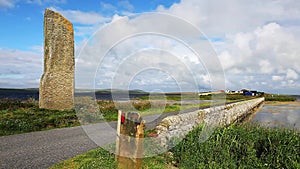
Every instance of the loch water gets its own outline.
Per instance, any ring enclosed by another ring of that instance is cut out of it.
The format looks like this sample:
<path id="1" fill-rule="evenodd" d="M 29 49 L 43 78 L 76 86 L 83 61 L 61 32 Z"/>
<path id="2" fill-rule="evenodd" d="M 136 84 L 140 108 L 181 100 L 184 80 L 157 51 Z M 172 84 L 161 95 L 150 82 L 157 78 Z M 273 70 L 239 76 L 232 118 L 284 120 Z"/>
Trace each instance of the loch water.
<path id="1" fill-rule="evenodd" d="M 286 128 L 300 131 L 300 101 L 298 98 L 298 100 L 294 102 L 280 103 L 271 104 L 267 103 L 256 113 L 251 122 L 251 123 L 255 123 L 264 126 L 272 128 L 277 127 L 282 128 Z"/>

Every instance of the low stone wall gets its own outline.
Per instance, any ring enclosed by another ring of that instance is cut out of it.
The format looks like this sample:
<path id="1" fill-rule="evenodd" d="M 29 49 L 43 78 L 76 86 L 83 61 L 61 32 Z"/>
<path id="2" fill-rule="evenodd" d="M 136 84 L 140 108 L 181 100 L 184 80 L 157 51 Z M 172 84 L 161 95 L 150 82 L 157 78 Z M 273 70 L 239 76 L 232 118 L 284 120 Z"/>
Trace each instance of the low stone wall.
<path id="1" fill-rule="evenodd" d="M 258 107 L 264 102 L 264 98 L 258 98 L 250 100 L 220 106 L 212 107 L 191 112 L 167 117 L 162 120 L 156 127 L 156 131 L 158 135 L 158 140 L 160 140 L 160 144 L 167 146 L 168 144 L 168 140 L 172 140 L 170 138 L 183 136 L 193 129 L 196 126 L 200 124 L 204 124 L 211 126 L 224 126 L 229 125 L 246 117 L 250 114 L 256 111 L 253 111 Z"/>

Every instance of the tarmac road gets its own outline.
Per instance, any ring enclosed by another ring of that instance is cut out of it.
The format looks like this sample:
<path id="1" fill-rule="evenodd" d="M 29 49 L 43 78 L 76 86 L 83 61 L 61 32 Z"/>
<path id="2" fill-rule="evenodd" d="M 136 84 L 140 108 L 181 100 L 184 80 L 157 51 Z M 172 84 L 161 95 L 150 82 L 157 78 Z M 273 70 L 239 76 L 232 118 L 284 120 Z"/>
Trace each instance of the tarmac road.
<path id="1" fill-rule="evenodd" d="M 116 138 L 116 134 L 115 130 L 116 126 L 116 122 L 110 122 L 108 123 L 101 123 L 84 126 L 49 130 L 45 131 L 34 132 L 0 137 L 0 166 L 5 169 L 13 169 L 28 168 L 32 169 L 36 168 L 40 169 L 49 167 L 61 161 L 75 156 L 96 148 L 100 145 L 105 145 L 109 143 L 114 142 Z M 164 117 L 180 113 L 178 112 L 159 115 L 154 115 L 143 117 L 146 122 L 146 129 L 154 128 Z"/>
<path id="2" fill-rule="evenodd" d="M 0 137 L 0 156 L 2 167 L 6 169 L 21 168 L 47 168 L 61 161 L 82 153 L 97 147 L 97 146 L 94 142 L 90 140 L 81 127 L 73 127 L 71 128 L 55 129 L 53 130 L 20 134 L 8 136 L 4 136 Z"/>
<path id="3" fill-rule="evenodd" d="M 114 142 L 116 138 L 116 122 L 110 122 L 108 123 L 101 123 L 75 127 L 50 130 L 5 136 L 0 136 L 0 166 L 5 169 L 19 169 L 24 168 L 29 169 L 40 169 L 47 168 L 59 162 L 83 153 L 92 149 Z M 171 115 L 181 114 L 197 110 L 197 108 L 193 108 L 178 112 L 174 112 L 143 117 L 146 122 L 146 129 L 152 129 L 164 118 Z"/>

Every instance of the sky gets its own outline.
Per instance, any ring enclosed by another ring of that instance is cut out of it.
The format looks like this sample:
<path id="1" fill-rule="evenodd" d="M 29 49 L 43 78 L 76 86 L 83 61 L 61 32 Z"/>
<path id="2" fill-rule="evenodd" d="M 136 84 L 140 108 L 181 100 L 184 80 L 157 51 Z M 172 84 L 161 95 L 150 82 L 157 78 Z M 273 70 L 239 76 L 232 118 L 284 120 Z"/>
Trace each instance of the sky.
<path id="1" fill-rule="evenodd" d="M 75 86 L 79 88 L 125 88 L 167 92 L 172 91 L 201 91 L 222 89 L 233 90 L 239 90 L 244 88 L 272 93 L 289 94 L 300 94 L 300 0 L 263 0 L 259 1 L 231 0 L 226 1 L 218 0 L 151 0 L 147 1 L 135 0 L 91 0 L 87 1 L 71 0 L 0 0 L 0 88 L 38 88 L 40 79 L 43 73 L 43 14 L 46 7 L 61 14 L 73 23 L 75 39 L 76 82 Z M 105 46 L 120 38 L 121 34 L 130 35 L 113 46 Z M 101 57 L 100 48 L 105 47 L 110 47 L 110 51 Z M 136 35 L 137 31 L 143 34 Z M 84 83 L 89 80 L 89 84 Z"/>

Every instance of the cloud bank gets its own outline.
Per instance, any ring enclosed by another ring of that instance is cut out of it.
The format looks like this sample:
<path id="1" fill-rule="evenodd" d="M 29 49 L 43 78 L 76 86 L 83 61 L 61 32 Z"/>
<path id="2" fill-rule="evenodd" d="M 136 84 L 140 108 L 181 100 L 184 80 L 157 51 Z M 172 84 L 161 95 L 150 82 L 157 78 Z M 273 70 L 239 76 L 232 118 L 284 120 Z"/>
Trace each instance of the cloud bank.
<path id="1" fill-rule="evenodd" d="M 225 74 L 227 89 L 236 90 L 243 88 L 253 89 L 275 93 L 283 93 L 300 94 L 300 82 L 299 78 L 300 68 L 300 1 L 294 0 L 285 0 L 245 1 L 234 0 L 224 1 L 213 0 L 209 1 L 200 0 L 183 0 L 167 8 L 160 6 L 153 12 L 160 12 L 170 14 L 183 19 L 194 25 L 206 35 L 206 39 L 212 44 L 221 63 Z M 93 33 L 111 21 L 114 22 L 121 18 L 125 18 L 120 13 L 107 16 L 100 12 L 86 12 L 79 10 L 68 10 L 55 8 L 74 23 L 77 50 L 77 55 L 82 46 Z M 148 48 L 143 44 L 150 43 L 159 43 L 156 47 L 165 45 L 169 46 L 168 50 L 174 48 L 174 42 L 170 42 L 166 39 L 152 39 L 148 37 L 137 42 L 145 46 L 139 46 L 134 39 L 129 43 L 125 44 L 107 59 L 107 69 L 102 68 L 95 83 L 106 88 L 110 86 L 105 86 L 111 77 L 113 70 L 108 68 L 110 64 L 122 62 L 121 50 L 125 51 L 138 46 L 143 49 Z M 205 88 L 209 86 L 210 78 L 205 69 L 204 65 L 194 60 L 192 54 L 187 52 L 182 47 L 182 51 L 177 51 L 177 56 L 183 60 L 186 58 L 185 65 L 191 69 L 194 67 L 201 67 L 201 71 L 196 76 L 204 82 L 198 86 Z M 149 79 L 142 79 L 142 76 L 137 76 L 133 81 L 132 88 L 137 88 L 141 87 L 152 79 L 153 85 L 167 86 L 173 78 L 162 72 L 151 70 L 149 74 Z M 19 70 L 17 63 L 18 53 L 8 49 L 1 49 L 1 56 L 8 55 L 12 57 L 9 63 L 11 68 L 25 74 L 36 74 L 32 80 L 40 78 L 34 69 Z M 163 23 L 156 25 L 140 22 L 140 25 L 125 26 L 131 21 L 127 20 L 124 24 L 124 29 L 129 32 L 137 26 L 160 27 L 167 27 L 168 23 Z M 6 84 L 10 84 L 15 87 L 20 87 L 13 83 L 15 80 L 6 76 L 2 75 L 0 79 L 2 82 L 0 87 L 5 87 Z M 123 7 L 124 13 L 132 13 L 136 7 L 132 6 L 127 0 L 118 5 Z M 113 11 L 118 10 L 119 6 L 114 6 L 108 3 L 100 3 L 99 6 L 106 10 Z M 15 5 L 14 1 L 10 1 L 0 0 L 0 6 L 5 6 L 11 9 Z M 93 64 L 77 58 L 77 63 L 85 65 Z M 171 32 L 177 32 L 181 25 L 167 29 Z M 184 74 L 180 74 L 180 68 L 172 65 L 180 77 L 184 77 Z M 25 53 L 29 56 L 36 57 L 41 54 L 31 53 Z M 1 74 L 10 74 L 2 69 Z M 168 90 L 172 91 L 178 89 L 170 87 Z M 108 37 L 101 42 L 109 41 L 110 37 Z M 185 80 L 188 84 L 191 79 Z M 10 77 L 18 77 L 18 75 L 14 75 Z M 113 29 L 111 35 L 115 34 Z M 28 62 L 28 64 L 35 64 Z"/>

